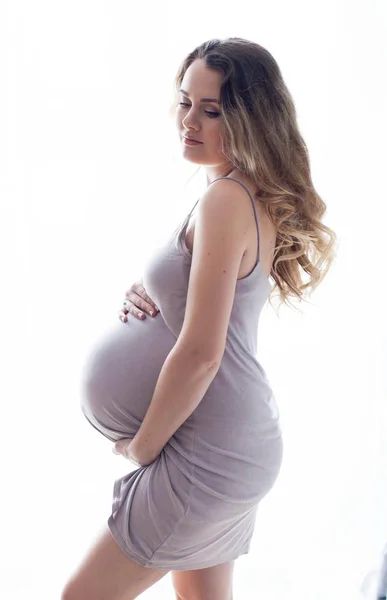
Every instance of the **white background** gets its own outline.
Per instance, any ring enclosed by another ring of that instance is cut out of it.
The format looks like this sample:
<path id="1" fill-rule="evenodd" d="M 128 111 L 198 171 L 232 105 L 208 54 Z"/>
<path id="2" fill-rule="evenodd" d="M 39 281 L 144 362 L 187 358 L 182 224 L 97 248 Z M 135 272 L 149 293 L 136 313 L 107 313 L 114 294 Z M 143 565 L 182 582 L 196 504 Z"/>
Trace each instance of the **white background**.
<path id="1" fill-rule="evenodd" d="M 236 561 L 234 599 L 249 598 L 300 600 L 356 600 L 364 597 L 360 591 L 364 578 L 378 566 L 387 537 L 387 435 L 385 234 L 386 228 L 386 4 L 380 1 L 206 2 L 112 2 L 77 0 L 63 2 L 14 0 L 0 3 L 0 115 L 1 387 L 3 413 L 1 441 L 1 527 L 0 595 L 8 600 L 27 598 L 56 599 L 110 514 L 114 480 L 133 468 L 124 458 L 111 454 L 112 444 L 91 427 L 80 412 L 79 378 L 84 360 L 95 339 L 116 322 L 126 289 L 137 279 L 148 254 L 190 209 L 206 182 L 199 175 L 186 188 L 184 184 L 197 167 L 182 160 L 177 132 L 168 112 L 175 73 L 183 57 L 198 44 L 212 37 L 240 36 L 262 44 L 276 57 L 296 105 L 299 125 L 310 152 L 313 182 L 329 208 L 323 220 L 339 234 L 338 257 L 329 275 L 300 314 L 285 307 L 277 315 L 268 303 L 263 309 L 260 323 L 258 357 L 268 374 L 279 404 L 285 447 L 283 466 L 278 481 L 259 509 L 251 553 Z M 144 598 L 174 598 L 169 575 L 143 594 Z"/>

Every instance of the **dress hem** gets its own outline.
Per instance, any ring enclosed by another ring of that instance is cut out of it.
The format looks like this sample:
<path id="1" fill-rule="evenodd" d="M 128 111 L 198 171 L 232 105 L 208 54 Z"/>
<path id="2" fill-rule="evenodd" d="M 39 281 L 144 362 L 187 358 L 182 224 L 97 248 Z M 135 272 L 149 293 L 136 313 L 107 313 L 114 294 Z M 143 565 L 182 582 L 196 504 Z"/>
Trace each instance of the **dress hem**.
<path id="1" fill-rule="evenodd" d="M 161 564 L 152 558 L 149 560 L 138 554 L 132 549 L 129 550 L 122 537 L 119 531 L 112 515 L 111 515 L 107 522 L 110 531 L 113 538 L 124 554 L 130 559 L 144 567 L 157 569 L 180 570 L 195 570 L 207 568 L 235 560 L 242 555 L 248 554 L 250 549 L 250 543 L 244 546 L 241 550 L 226 558 L 220 559 L 215 559 L 198 563 L 195 562 L 183 565 L 167 563 L 164 562 Z"/>

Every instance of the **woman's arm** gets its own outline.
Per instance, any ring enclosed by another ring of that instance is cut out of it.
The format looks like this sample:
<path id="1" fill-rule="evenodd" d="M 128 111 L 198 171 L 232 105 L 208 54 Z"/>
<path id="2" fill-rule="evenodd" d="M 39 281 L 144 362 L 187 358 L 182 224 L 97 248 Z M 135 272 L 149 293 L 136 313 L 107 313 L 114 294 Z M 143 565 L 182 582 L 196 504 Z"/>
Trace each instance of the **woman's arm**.
<path id="1" fill-rule="evenodd" d="M 191 350 L 183 349 L 177 343 L 168 356 L 161 370 L 150 405 L 141 425 L 130 445 L 130 454 L 139 464 L 146 465 L 154 461 L 170 438 L 192 413 L 199 404 L 219 369 L 219 364 L 207 362 L 204 358 L 193 354 Z"/>

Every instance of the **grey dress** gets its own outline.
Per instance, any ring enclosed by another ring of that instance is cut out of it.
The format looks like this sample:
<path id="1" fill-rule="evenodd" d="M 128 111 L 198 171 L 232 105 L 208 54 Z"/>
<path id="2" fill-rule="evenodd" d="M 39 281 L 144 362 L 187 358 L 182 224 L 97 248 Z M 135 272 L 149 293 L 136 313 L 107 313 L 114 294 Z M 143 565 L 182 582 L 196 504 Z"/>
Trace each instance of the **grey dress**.
<path id="1" fill-rule="evenodd" d="M 274 485 L 281 467 L 283 452 L 283 443 L 277 404 L 265 371 L 256 358 L 258 324 L 261 310 L 268 298 L 271 286 L 260 264 L 259 258 L 250 274 L 236 282 L 235 296 L 230 319 L 225 350 L 220 367 L 199 405 L 169 440 L 155 461 L 144 467 L 137 468 L 114 482 L 112 512 L 108 520 L 109 529 L 120 548 L 129 558 L 146 567 L 176 570 L 202 569 L 233 560 L 249 551 L 259 503 Z M 162 366 L 177 340 L 183 324 L 190 271 L 191 255 L 185 243 L 186 228 L 196 203 L 175 235 L 153 253 L 146 263 L 143 275 L 144 288 L 161 311 L 155 318 L 148 317 L 144 322 L 131 317 L 128 323 L 119 322 L 96 346 L 86 361 L 81 379 L 82 393 L 81 409 L 91 425 L 113 442 L 123 437 L 134 437 L 147 411 Z M 259 243 L 259 227 L 255 203 L 247 187 L 236 179 L 245 188 L 253 205 Z"/>

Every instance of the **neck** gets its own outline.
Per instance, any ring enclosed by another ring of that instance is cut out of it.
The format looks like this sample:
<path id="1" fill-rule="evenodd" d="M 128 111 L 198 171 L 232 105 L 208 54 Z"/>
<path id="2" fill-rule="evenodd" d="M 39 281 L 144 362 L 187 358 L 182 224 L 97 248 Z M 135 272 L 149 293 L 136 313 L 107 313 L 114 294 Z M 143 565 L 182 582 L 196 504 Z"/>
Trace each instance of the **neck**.
<path id="1" fill-rule="evenodd" d="M 230 170 L 230 167 L 229 170 L 226 172 L 221 172 L 210 174 L 207 171 L 207 186 L 215 180 L 221 177 L 227 177 L 235 170 L 233 166 Z"/>

